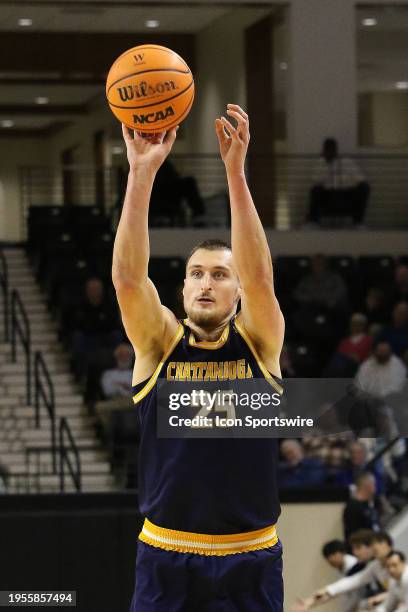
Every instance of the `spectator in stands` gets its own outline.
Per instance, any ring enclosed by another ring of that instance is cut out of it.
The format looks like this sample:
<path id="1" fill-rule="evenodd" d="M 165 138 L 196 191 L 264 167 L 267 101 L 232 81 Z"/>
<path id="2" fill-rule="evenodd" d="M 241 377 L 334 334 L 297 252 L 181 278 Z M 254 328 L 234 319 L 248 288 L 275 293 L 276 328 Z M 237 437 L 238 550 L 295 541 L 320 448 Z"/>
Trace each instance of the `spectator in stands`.
<path id="1" fill-rule="evenodd" d="M 379 500 L 377 494 L 375 477 L 369 472 L 364 472 L 357 477 L 355 482 L 356 490 L 353 498 L 348 501 L 344 510 L 343 517 L 344 534 L 346 540 L 354 532 L 360 529 L 370 529 L 374 531 L 379 531 L 381 527 L 380 516 L 381 509 Z"/>
<path id="2" fill-rule="evenodd" d="M 369 563 L 375 559 L 374 550 L 374 544 L 375 532 L 366 529 L 362 529 L 353 533 L 349 538 L 348 543 L 352 553 L 357 559 L 358 561 L 349 572 L 348 575 L 353 575 L 363 570 L 367 565 Z M 359 589 L 350 592 L 350 596 L 354 592 L 359 603 L 363 602 L 374 596 L 384 592 L 384 588 L 378 584 L 376 580 L 372 580 L 372 581 Z"/>
<path id="3" fill-rule="evenodd" d="M 333 568 L 337 570 L 340 576 L 347 576 L 352 569 L 358 562 L 356 557 L 347 553 L 347 548 L 344 542 L 337 540 L 333 540 L 326 543 L 323 547 L 322 554 L 327 561 Z M 354 612 L 355 608 L 358 603 L 358 594 L 353 593 L 342 597 L 342 607 L 343 612 Z"/>
<path id="4" fill-rule="evenodd" d="M 196 180 L 193 176 L 182 177 L 177 171 L 174 166 L 169 160 L 165 160 L 157 172 L 152 192 L 149 213 L 153 224 L 160 224 L 164 225 L 169 224 L 174 225 L 175 220 L 182 220 L 183 216 L 182 207 L 182 201 L 185 201 L 191 212 L 193 225 L 202 225 L 203 221 L 203 216 L 205 211 L 204 204 L 199 192 Z"/>
<path id="5" fill-rule="evenodd" d="M 386 564 L 387 558 L 392 548 L 392 538 L 386 532 L 379 532 L 374 535 L 374 539 L 373 546 L 375 559 L 367 564 L 363 570 L 353 575 L 345 577 L 317 591 L 310 597 L 299 601 L 295 608 L 296 612 L 304 611 L 323 604 L 331 599 L 340 595 L 368 585 L 375 581 L 380 587 L 384 589 L 383 600 L 386 598 L 386 591 L 389 580 L 389 576 Z"/>
<path id="6" fill-rule="evenodd" d="M 309 219 L 315 223 L 320 223 L 322 217 L 350 216 L 355 224 L 362 224 L 367 203 L 370 192 L 370 187 L 355 162 L 347 158 L 340 158 L 338 152 L 338 145 L 336 139 L 328 138 L 323 142 L 322 156 L 316 166 L 313 176 L 313 185 L 310 192 L 310 202 Z"/>
<path id="7" fill-rule="evenodd" d="M 408 567 L 404 553 L 393 550 L 388 555 L 386 559 L 386 568 L 392 579 L 390 583 L 389 590 L 386 598 L 374 609 L 378 612 L 407 612 L 408 608 Z M 371 600 L 371 604 L 376 603 Z"/>
<path id="8" fill-rule="evenodd" d="M 406 263 L 402 264 L 402 263 L 396 266 L 394 274 L 394 283 L 393 287 L 391 291 L 391 303 L 395 304 L 399 302 L 408 302 L 408 266 Z"/>
<path id="9" fill-rule="evenodd" d="M 404 387 L 406 376 L 406 368 L 402 360 L 397 357 L 393 354 L 389 343 L 380 341 L 376 346 L 373 355 L 360 365 L 355 380 L 358 387 L 367 393 L 375 397 L 383 398 L 389 395 L 400 392 Z"/>
<path id="10" fill-rule="evenodd" d="M 389 314 L 383 290 L 377 287 L 370 287 L 367 291 L 364 303 L 364 312 L 367 317 L 368 323 L 369 325 L 374 324 L 383 324 L 387 322 L 389 318 Z"/>
<path id="11" fill-rule="evenodd" d="M 330 310 L 345 312 L 348 308 L 348 294 L 346 285 L 340 275 L 329 269 L 327 258 L 321 254 L 316 254 L 311 259 L 311 271 L 301 279 L 294 291 L 294 297 L 300 305 L 311 305 L 322 306 Z"/>
<path id="12" fill-rule="evenodd" d="M 86 375 L 90 362 L 102 364 L 111 361 L 111 351 L 123 341 L 123 335 L 116 305 L 106 295 L 102 281 L 97 278 L 91 278 L 86 281 L 85 288 L 85 296 L 81 304 L 74 309 L 70 318 L 70 327 L 73 331 L 72 336 L 73 366 L 78 375 Z"/>
<path id="13" fill-rule="evenodd" d="M 376 341 L 387 342 L 390 346 L 394 354 L 402 358 L 408 349 L 408 302 L 398 302 L 393 308 L 391 325 L 384 328 L 379 334 Z"/>
<path id="14" fill-rule="evenodd" d="M 101 386 L 106 399 L 117 399 L 123 397 L 129 398 L 132 388 L 132 376 L 134 356 L 133 348 L 128 343 L 120 343 L 114 351 L 114 357 L 116 362 L 116 366 L 103 372 L 101 379 Z"/>
<path id="15" fill-rule="evenodd" d="M 342 471 L 337 474 L 336 483 L 346 486 L 352 485 L 360 475 L 368 471 L 374 475 L 376 482 L 376 489 L 378 494 L 382 494 L 384 490 L 384 474 L 380 462 L 376 462 L 376 464 L 368 470 L 367 467 L 368 462 L 367 449 L 365 445 L 358 441 L 354 441 L 349 448 L 349 459 Z"/>
<path id="16" fill-rule="evenodd" d="M 320 459 L 306 458 L 302 447 L 298 440 L 290 439 L 286 439 L 281 444 L 280 449 L 283 460 L 280 464 L 279 469 L 279 480 L 281 488 L 290 487 L 309 486 L 323 484 L 325 477 L 324 467 Z"/>
<path id="17" fill-rule="evenodd" d="M 95 412 L 99 417 L 104 428 L 108 431 L 110 415 L 113 410 L 119 410 L 123 408 L 129 408 L 133 405 L 132 398 L 132 377 L 134 358 L 134 352 L 132 347 L 127 343 L 120 343 L 114 351 L 115 367 L 104 371 L 101 376 L 100 383 L 105 399 L 97 402 L 95 405 Z"/>
<path id="18" fill-rule="evenodd" d="M 364 314 L 358 313 L 354 313 L 350 320 L 350 335 L 342 340 L 338 346 L 337 350 L 324 371 L 324 376 L 329 377 L 343 377 L 354 376 L 360 363 L 368 358 L 371 351 L 373 340 L 372 336 L 366 332 L 367 324 L 367 318 Z"/>

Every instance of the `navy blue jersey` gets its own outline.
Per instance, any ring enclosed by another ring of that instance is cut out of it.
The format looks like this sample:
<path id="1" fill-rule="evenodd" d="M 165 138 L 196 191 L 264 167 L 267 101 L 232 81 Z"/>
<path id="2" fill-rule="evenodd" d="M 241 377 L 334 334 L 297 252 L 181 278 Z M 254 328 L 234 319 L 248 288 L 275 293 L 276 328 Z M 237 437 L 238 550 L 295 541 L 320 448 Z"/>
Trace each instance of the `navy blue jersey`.
<path id="1" fill-rule="evenodd" d="M 150 379 L 133 387 L 133 399 L 139 411 L 141 426 L 139 466 L 139 501 L 141 513 L 156 525 L 175 530 L 207 534 L 231 534 L 260 529 L 276 523 L 280 512 L 277 482 L 278 445 L 276 439 L 266 438 L 257 439 L 239 438 L 210 439 L 206 438 L 157 438 L 157 380 L 236 380 L 240 378 L 258 378 L 274 386 L 274 392 L 283 393 L 280 384 L 266 369 L 238 318 L 234 317 L 225 328 L 219 340 L 214 342 L 197 341 L 186 323 L 181 323 L 172 344 Z"/>

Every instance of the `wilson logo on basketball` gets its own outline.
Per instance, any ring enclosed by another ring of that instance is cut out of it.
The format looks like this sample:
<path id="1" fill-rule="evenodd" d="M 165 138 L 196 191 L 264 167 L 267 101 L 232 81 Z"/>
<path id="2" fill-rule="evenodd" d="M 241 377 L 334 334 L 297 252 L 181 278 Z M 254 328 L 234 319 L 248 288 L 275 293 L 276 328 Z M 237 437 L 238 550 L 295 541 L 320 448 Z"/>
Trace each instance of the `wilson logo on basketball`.
<path id="1" fill-rule="evenodd" d="M 137 54 L 133 56 L 134 59 L 136 63 L 140 63 L 142 62 L 144 58 L 144 54 Z"/>
<path id="2" fill-rule="evenodd" d="M 124 102 L 139 98 L 145 98 L 150 97 L 167 92 L 173 91 L 178 89 L 178 87 L 174 81 L 170 80 L 171 81 L 165 81 L 152 85 L 145 81 L 143 81 L 138 84 L 130 85 L 123 87 L 118 87 L 117 90 L 122 101 Z"/>
<path id="3" fill-rule="evenodd" d="M 175 114 L 173 108 L 170 106 L 166 108 L 166 109 L 151 113 L 138 115 L 136 114 L 133 115 L 134 124 L 150 124 L 155 123 L 159 121 L 162 121 Z"/>

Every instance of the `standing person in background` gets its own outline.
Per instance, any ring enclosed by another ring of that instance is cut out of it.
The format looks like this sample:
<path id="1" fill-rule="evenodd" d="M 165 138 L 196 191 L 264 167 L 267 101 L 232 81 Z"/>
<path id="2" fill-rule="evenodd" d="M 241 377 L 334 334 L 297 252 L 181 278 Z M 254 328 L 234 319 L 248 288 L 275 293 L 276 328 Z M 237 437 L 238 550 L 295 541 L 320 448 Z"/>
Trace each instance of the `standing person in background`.
<path id="1" fill-rule="evenodd" d="M 313 175 L 313 186 L 310 192 L 310 199 L 309 220 L 319 224 L 322 216 L 329 217 L 340 215 L 350 215 L 356 225 L 362 224 L 370 191 L 369 185 L 354 161 L 347 158 L 341 158 L 338 153 L 338 145 L 336 139 L 328 138 L 323 142 L 322 155 L 318 162 Z"/>

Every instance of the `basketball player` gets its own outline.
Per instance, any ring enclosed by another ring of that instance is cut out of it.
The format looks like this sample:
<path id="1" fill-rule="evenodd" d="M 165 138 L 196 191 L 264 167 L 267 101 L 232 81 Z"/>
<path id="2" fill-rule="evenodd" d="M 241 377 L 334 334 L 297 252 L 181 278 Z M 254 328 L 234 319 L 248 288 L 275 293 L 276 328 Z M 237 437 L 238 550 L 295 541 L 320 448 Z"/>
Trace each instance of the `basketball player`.
<path id="1" fill-rule="evenodd" d="M 208 373 L 223 380 L 236 377 L 238 366 L 242 376 L 261 380 L 272 391 L 281 393 L 279 358 L 283 341 L 284 321 L 274 293 L 272 263 L 267 241 L 244 176 L 244 164 L 250 136 L 247 114 L 237 105 L 229 104 L 226 112 L 230 120 L 222 117 L 214 122 L 221 154 L 226 170 L 231 204 L 232 248 L 219 241 L 207 241 L 194 248 L 187 262 L 183 293 L 186 318 L 181 322 L 161 303 L 156 289 L 148 276 L 149 248 L 148 223 L 149 200 L 156 172 L 169 153 L 176 138 L 176 128 L 149 139 L 123 128 L 130 169 L 124 205 L 115 241 L 113 257 L 113 280 L 126 332 L 137 356 L 133 377 L 133 398 L 141 420 L 139 495 L 140 510 L 146 521 L 139 536 L 136 566 L 136 586 L 131 606 L 131 612 L 265 611 L 282 612 L 283 604 L 281 545 L 277 537 L 275 525 L 280 512 L 276 481 L 277 441 L 273 439 L 180 439 L 158 438 L 156 416 L 157 384 L 159 380 L 188 380 L 192 372 L 197 380 L 205 380 Z M 239 301 L 242 309 L 236 314 Z"/>

